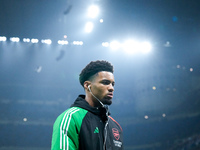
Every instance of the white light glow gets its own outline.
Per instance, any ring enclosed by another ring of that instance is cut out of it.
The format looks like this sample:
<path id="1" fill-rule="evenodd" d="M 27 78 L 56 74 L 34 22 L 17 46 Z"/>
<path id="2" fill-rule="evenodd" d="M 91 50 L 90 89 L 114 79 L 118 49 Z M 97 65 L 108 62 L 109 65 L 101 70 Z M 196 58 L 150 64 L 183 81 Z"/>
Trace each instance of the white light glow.
<path id="1" fill-rule="evenodd" d="M 30 39 L 28 38 L 23 38 L 23 42 L 30 42 Z"/>
<path id="2" fill-rule="evenodd" d="M 17 37 L 12 37 L 11 36 L 10 41 L 15 42 L 19 42 L 21 40 Z"/>
<path id="3" fill-rule="evenodd" d="M 6 41 L 8 39 L 4 36 L 0 36 L 0 41 Z"/>
<path id="4" fill-rule="evenodd" d="M 68 45 L 68 41 L 64 40 L 58 40 L 58 44 L 63 45 Z"/>
<path id="5" fill-rule="evenodd" d="M 140 46 L 139 42 L 132 40 L 128 40 L 124 42 L 123 45 L 123 50 L 129 54 L 137 53 L 139 50 Z"/>
<path id="6" fill-rule="evenodd" d="M 41 43 L 47 44 L 51 44 L 53 42 L 49 39 L 45 39 L 40 41 L 42 42 Z"/>
<path id="7" fill-rule="evenodd" d="M 144 53 L 149 53 L 152 49 L 152 45 L 148 42 L 142 42 L 141 45 L 141 51 Z"/>
<path id="8" fill-rule="evenodd" d="M 27 118 L 23 118 L 23 121 L 26 122 L 27 120 Z"/>
<path id="9" fill-rule="evenodd" d="M 150 43 L 148 42 L 141 42 L 133 40 L 128 40 L 124 42 L 123 45 L 123 50 L 129 54 L 140 53 L 147 53 L 151 51 L 152 47 Z"/>
<path id="10" fill-rule="evenodd" d="M 102 45 L 104 47 L 109 47 L 109 43 L 107 42 L 103 42 Z"/>
<path id="11" fill-rule="evenodd" d="M 102 19 L 100 19 L 100 23 L 103 23 L 105 21 Z"/>
<path id="12" fill-rule="evenodd" d="M 83 42 L 81 41 L 73 41 L 73 45 L 83 45 Z"/>
<path id="13" fill-rule="evenodd" d="M 175 66 L 179 69 L 181 66 L 179 65 Z"/>
<path id="14" fill-rule="evenodd" d="M 93 26 L 94 26 L 92 22 L 88 22 L 87 24 L 86 22 L 85 28 L 85 32 L 89 33 L 93 30 Z"/>
<path id="15" fill-rule="evenodd" d="M 112 41 L 110 44 L 110 48 L 113 50 L 118 50 L 121 46 L 121 44 L 117 41 Z"/>
<path id="16" fill-rule="evenodd" d="M 88 9 L 88 16 L 91 18 L 96 18 L 98 16 L 99 12 L 99 7 L 95 5 L 91 5 Z"/>
<path id="17" fill-rule="evenodd" d="M 31 42 L 34 43 L 38 43 L 40 41 L 37 39 L 31 39 Z"/>

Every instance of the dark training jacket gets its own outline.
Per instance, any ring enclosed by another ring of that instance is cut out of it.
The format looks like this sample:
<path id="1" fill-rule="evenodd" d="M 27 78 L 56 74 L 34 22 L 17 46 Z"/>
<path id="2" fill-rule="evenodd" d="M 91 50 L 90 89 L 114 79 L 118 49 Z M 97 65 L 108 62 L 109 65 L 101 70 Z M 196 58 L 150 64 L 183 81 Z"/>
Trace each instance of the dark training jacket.
<path id="1" fill-rule="evenodd" d="M 108 109 L 104 107 L 92 107 L 86 102 L 84 94 L 79 96 L 71 107 L 61 114 L 56 120 L 54 124 L 53 130 L 51 150 L 123 150 L 123 140 L 122 129 L 118 123 L 114 119 L 108 115 Z"/>

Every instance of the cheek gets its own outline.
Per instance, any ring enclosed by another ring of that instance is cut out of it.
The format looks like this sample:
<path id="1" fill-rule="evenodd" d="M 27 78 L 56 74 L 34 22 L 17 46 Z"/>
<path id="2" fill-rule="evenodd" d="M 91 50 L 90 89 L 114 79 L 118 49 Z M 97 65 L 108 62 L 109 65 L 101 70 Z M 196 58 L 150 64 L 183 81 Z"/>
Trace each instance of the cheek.
<path id="1" fill-rule="evenodd" d="M 102 86 L 102 87 L 95 88 L 97 89 L 95 90 L 97 95 L 102 96 L 103 97 L 106 93 L 106 88 Z"/>
<path id="2" fill-rule="evenodd" d="M 102 87 L 100 90 L 100 94 L 103 96 L 105 96 L 107 92 L 106 87 Z"/>

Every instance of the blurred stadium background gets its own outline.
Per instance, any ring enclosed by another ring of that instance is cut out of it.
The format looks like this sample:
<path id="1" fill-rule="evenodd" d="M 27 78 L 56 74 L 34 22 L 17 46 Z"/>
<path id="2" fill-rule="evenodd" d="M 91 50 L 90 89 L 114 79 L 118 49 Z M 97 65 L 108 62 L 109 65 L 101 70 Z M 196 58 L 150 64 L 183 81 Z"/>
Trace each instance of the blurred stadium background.
<path id="1" fill-rule="evenodd" d="M 97 59 L 110 61 L 114 66 L 116 83 L 113 103 L 110 107 L 111 114 L 121 125 L 124 132 L 124 142 L 125 150 L 200 150 L 200 144 L 200 44 L 200 1 L 194 0 L 79 0 L 0 0 L 0 150 L 46 150 L 50 149 L 53 124 L 58 115 L 68 108 L 79 94 L 85 93 L 78 81 L 78 76 L 83 67 L 91 61 Z"/>

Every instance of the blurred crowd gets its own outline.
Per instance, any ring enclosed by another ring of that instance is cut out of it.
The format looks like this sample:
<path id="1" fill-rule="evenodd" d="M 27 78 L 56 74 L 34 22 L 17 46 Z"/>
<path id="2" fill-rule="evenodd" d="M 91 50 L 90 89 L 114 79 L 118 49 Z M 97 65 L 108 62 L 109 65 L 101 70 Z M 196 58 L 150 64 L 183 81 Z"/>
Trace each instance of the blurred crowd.
<path id="1" fill-rule="evenodd" d="M 197 134 L 192 136 L 176 141 L 176 144 L 169 150 L 200 150 L 200 134 Z"/>

